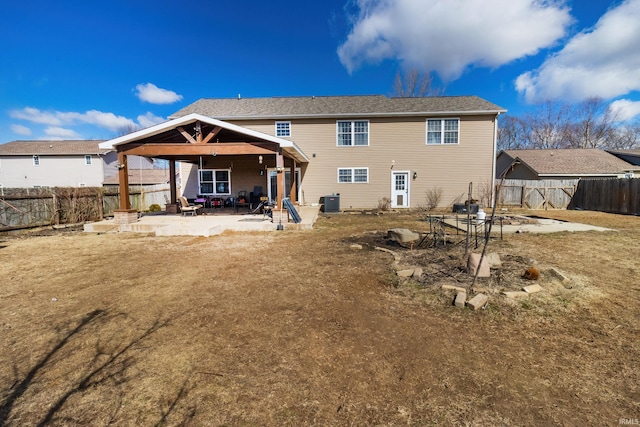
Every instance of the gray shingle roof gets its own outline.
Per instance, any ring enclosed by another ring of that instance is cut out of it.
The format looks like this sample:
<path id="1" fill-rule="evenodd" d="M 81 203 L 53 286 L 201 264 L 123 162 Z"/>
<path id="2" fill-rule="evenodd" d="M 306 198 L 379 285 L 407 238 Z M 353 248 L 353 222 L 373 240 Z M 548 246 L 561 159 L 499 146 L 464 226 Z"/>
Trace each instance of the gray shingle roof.
<path id="1" fill-rule="evenodd" d="M 525 163 L 537 173 L 545 175 L 551 174 L 556 175 L 586 175 L 609 174 L 620 174 L 638 168 L 630 164 L 605 151 L 597 149 L 569 149 L 551 150 L 546 149 L 542 150 L 503 150 L 513 159 L 518 158 Z"/>
<path id="2" fill-rule="evenodd" d="M 0 155 L 7 156 L 42 155 L 74 155 L 97 154 L 104 154 L 112 150 L 99 149 L 98 145 L 104 140 L 79 140 L 51 141 L 37 140 L 35 141 L 16 141 L 0 144 Z"/>
<path id="3" fill-rule="evenodd" d="M 196 113 L 222 120 L 229 119 L 250 119 L 279 118 L 367 116 L 420 115 L 443 113 L 456 113 L 460 114 L 505 112 L 505 109 L 476 96 L 430 97 L 387 97 L 383 95 L 372 95 L 368 96 L 329 96 L 246 98 L 203 98 L 176 112 L 171 118 L 179 117 L 192 113 Z"/>

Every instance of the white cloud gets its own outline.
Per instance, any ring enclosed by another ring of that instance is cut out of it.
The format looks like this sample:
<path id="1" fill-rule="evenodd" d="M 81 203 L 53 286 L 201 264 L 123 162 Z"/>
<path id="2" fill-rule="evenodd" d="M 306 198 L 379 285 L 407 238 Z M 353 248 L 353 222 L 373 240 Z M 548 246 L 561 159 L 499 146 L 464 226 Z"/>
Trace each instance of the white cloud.
<path id="1" fill-rule="evenodd" d="M 76 132 L 70 129 L 66 129 L 61 127 L 49 126 L 44 131 L 48 139 L 79 139 L 80 135 Z"/>
<path id="2" fill-rule="evenodd" d="M 544 62 L 538 69 L 520 75 L 516 81 L 516 89 L 523 94 L 529 103 L 558 98 L 577 101 L 590 97 L 610 98 L 626 94 L 635 90 L 640 90 L 640 48 L 640 0 L 626 0 L 602 16 L 593 29 L 581 33 L 572 38 L 562 50 Z"/>
<path id="3" fill-rule="evenodd" d="M 144 115 L 139 115 L 137 118 L 140 127 L 145 128 L 149 127 L 162 122 L 166 121 L 167 120 L 161 117 L 157 116 L 156 116 L 150 112 L 148 112 Z"/>
<path id="4" fill-rule="evenodd" d="M 25 126 L 17 124 L 12 124 L 10 127 L 11 131 L 19 135 L 28 136 L 32 135 L 32 133 L 31 129 Z"/>
<path id="5" fill-rule="evenodd" d="M 377 63 L 386 59 L 396 59 L 402 61 L 404 65 L 425 70 L 435 70 L 445 80 L 457 79 L 469 65 L 497 67 L 519 58 L 535 54 L 541 49 L 549 46 L 565 35 L 566 28 L 572 21 L 569 11 L 560 0 L 483 0 L 356 0 L 360 12 L 347 39 L 338 49 L 338 56 L 350 73 L 364 63 Z"/>
<path id="6" fill-rule="evenodd" d="M 48 125 L 58 126 L 62 124 L 62 120 L 57 116 L 57 112 L 43 112 L 38 109 L 30 107 L 26 107 L 21 110 L 16 110 L 10 111 L 10 115 L 12 118 L 29 121 L 35 123 L 43 124 Z"/>
<path id="7" fill-rule="evenodd" d="M 123 116 L 117 116 L 113 113 L 94 110 L 90 110 L 84 113 L 74 112 L 48 111 L 42 111 L 36 108 L 26 107 L 21 110 L 14 110 L 9 113 L 11 117 L 28 121 L 34 123 L 42 124 L 59 127 L 64 125 L 68 126 L 80 123 L 85 123 L 95 125 L 113 131 L 127 127 L 137 127 L 134 121 Z"/>
<path id="8" fill-rule="evenodd" d="M 182 100 L 183 97 L 175 92 L 165 89 L 159 88 L 155 85 L 151 83 L 144 84 L 138 84 L 136 87 L 136 96 L 142 101 L 154 104 L 170 104 Z"/>
<path id="9" fill-rule="evenodd" d="M 640 115 L 640 101 L 633 101 L 626 99 L 615 100 L 610 106 L 610 109 L 616 116 L 618 120 L 622 122 L 630 120 L 635 117 Z"/>

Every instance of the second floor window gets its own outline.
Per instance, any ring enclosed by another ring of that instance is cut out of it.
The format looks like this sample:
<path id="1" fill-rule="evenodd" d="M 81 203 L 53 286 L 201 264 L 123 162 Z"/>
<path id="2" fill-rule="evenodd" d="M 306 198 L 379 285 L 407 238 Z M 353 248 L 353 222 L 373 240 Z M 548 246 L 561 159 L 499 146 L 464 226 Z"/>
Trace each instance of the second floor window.
<path id="1" fill-rule="evenodd" d="M 291 122 L 276 122 L 276 136 L 279 137 L 290 137 L 291 135 Z"/>
<path id="2" fill-rule="evenodd" d="M 337 121 L 337 146 L 369 146 L 369 121 Z"/>
<path id="3" fill-rule="evenodd" d="M 459 144 L 459 119 L 427 119 L 427 144 L 431 145 L 448 144 Z"/>
<path id="4" fill-rule="evenodd" d="M 92 159 L 91 155 L 85 155 L 85 165 L 91 165 L 92 163 Z"/>
<path id="5" fill-rule="evenodd" d="M 35 166 L 39 166 L 40 164 L 40 160 L 38 155 L 33 155 L 33 165 Z"/>

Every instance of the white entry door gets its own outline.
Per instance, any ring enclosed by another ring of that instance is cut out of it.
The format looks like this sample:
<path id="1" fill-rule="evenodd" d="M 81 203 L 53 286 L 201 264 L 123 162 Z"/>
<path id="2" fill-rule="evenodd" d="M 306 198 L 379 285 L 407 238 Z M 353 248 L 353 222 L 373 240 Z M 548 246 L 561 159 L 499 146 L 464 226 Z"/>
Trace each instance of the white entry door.
<path id="1" fill-rule="evenodd" d="M 409 171 L 399 171 L 397 172 L 392 172 L 392 176 L 391 207 L 396 208 L 409 207 Z"/>

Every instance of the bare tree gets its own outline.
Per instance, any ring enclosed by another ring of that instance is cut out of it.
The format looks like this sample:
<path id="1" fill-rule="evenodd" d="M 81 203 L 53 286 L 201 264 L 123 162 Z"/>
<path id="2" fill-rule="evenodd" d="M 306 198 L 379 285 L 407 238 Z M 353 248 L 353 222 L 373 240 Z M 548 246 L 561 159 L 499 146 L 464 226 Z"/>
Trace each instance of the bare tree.
<path id="1" fill-rule="evenodd" d="M 527 124 L 527 139 L 529 148 L 540 149 L 552 149 L 563 148 L 567 146 L 566 136 L 570 121 L 570 110 L 567 105 L 556 101 L 546 101 L 538 107 L 536 111 L 527 115 L 524 120 Z"/>
<path id="2" fill-rule="evenodd" d="M 527 129 L 526 122 L 518 117 L 506 115 L 499 120 L 499 126 L 497 134 L 497 146 L 499 150 L 518 149 L 527 148 Z"/>
<path id="3" fill-rule="evenodd" d="M 412 68 L 402 73 L 399 71 L 397 72 L 393 86 L 393 96 L 400 97 L 420 97 L 441 96 L 445 93 L 445 89 L 436 85 L 433 74 L 429 72 L 421 72 L 414 68 Z"/>
<path id="4" fill-rule="evenodd" d="M 140 129 L 139 128 L 139 127 L 132 123 L 129 123 L 129 124 L 118 127 L 116 131 L 118 137 L 126 135 L 134 132 Z"/>
<path id="5" fill-rule="evenodd" d="M 613 141 L 615 132 L 615 125 L 618 120 L 616 114 L 610 109 L 608 104 L 601 98 L 593 97 L 576 104 L 572 110 L 572 122 L 566 129 L 566 141 L 571 148 L 602 148 L 607 147 Z"/>
<path id="6" fill-rule="evenodd" d="M 640 118 L 635 123 L 627 124 L 616 128 L 608 142 L 607 148 L 612 149 L 636 149 L 640 148 Z"/>

